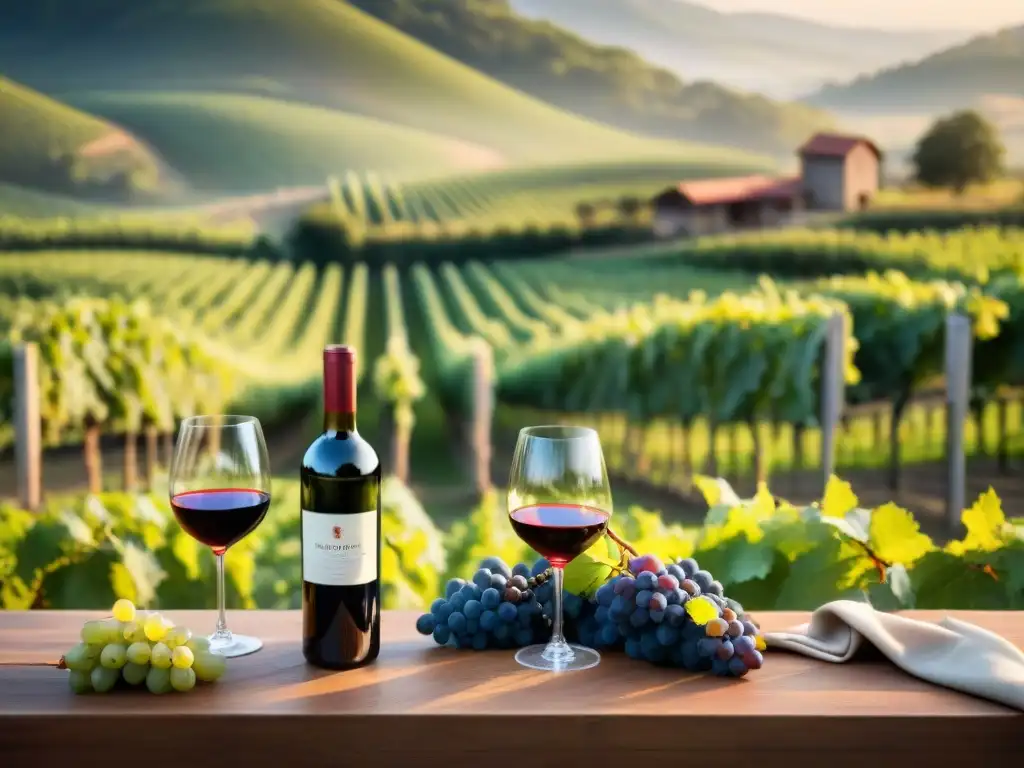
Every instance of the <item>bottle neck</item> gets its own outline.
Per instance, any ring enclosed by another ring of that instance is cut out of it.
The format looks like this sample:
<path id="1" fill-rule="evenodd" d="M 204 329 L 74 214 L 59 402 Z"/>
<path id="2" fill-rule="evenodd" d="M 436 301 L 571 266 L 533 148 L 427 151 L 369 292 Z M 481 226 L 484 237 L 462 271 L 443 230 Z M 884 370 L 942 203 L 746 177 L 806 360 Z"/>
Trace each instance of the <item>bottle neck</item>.
<path id="1" fill-rule="evenodd" d="M 347 413 L 324 410 L 324 432 L 356 432 L 356 416 L 354 412 Z"/>
<path id="2" fill-rule="evenodd" d="M 354 356 L 338 354 L 326 355 L 324 361 L 324 431 L 351 432 L 356 431 L 356 389 Z"/>

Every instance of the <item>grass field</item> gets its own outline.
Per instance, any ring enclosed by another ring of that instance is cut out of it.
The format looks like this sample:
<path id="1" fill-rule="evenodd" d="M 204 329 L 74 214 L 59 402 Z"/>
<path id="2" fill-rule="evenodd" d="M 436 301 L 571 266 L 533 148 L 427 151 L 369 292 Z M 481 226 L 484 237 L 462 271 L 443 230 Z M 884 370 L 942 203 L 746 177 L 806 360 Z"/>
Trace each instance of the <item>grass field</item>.
<path id="1" fill-rule="evenodd" d="M 882 189 L 871 206 L 872 210 L 915 210 L 935 209 L 972 210 L 996 208 L 1016 204 L 1024 204 L 1024 178 L 1009 178 L 985 185 L 971 185 L 960 196 L 947 189 L 929 189 L 917 187 L 912 185 Z"/>

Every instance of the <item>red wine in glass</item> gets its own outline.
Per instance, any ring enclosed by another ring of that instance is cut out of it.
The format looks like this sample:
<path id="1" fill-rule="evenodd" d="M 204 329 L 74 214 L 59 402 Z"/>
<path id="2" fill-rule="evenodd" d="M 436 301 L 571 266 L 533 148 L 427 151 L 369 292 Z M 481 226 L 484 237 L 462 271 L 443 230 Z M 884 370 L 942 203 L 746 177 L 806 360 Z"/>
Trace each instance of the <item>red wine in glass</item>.
<path id="1" fill-rule="evenodd" d="M 245 489 L 227 488 L 184 492 L 171 497 L 171 506 L 175 516 L 182 527 L 191 537 L 208 546 L 217 554 L 222 554 L 227 548 L 241 540 L 256 528 L 266 515 L 270 502 L 270 496 L 267 492 Z"/>
<path id="2" fill-rule="evenodd" d="M 595 508 L 567 503 L 547 503 L 522 507 L 510 512 L 510 521 L 519 538 L 547 559 L 553 566 L 563 567 L 592 546 L 604 534 L 609 522 L 609 513 Z"/>

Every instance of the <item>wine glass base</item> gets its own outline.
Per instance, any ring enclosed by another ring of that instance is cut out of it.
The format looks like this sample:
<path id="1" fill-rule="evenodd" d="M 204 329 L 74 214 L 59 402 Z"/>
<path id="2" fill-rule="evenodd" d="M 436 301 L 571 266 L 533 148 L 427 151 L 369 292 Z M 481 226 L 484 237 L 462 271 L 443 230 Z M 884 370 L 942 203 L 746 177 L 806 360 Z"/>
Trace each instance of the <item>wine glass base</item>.
<path id="1" fill-rule="evenodd" d="M 548 646 L 541 644 L 524 647 L 515 654 L 515 659 L 520 665 L 536 670 L 558 672 L 583 670 L 597 666 L 600 662 L 600 655 L 596 650 L 575 644 L 568 644 L 573 653 L 572 657 L 565 659 L 549 659 L 544 657 L 544 652 Z"/>
<path id="2" fill-rule="evenodd" d="M 262 648 L 263 644 L 260 638 L 232 633 L 229 639 L 223 640 L 213 635 L 209 636 L 210 644 L 210 650 L 228 658 L 240 657 L 254 653 Z"/>

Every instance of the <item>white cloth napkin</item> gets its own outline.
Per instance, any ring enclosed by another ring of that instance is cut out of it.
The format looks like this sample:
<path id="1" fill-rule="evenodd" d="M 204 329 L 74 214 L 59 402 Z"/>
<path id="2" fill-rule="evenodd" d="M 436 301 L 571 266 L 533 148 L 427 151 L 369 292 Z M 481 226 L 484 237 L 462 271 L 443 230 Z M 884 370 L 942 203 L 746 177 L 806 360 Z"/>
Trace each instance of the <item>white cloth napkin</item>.
<path id="1" fill-rule="evenodd" d="M 905 672 L 926 681 L 1024 710 L 1024 653 L 1005 639 L 978 626 L 949 617 L 936 624 L 928 623 L 878 611 L 865 603 L 842 600 L 826 604 L 814 612 L 809 623 L 784 632 L 765 633 L 768 650 L 780 649 L 835 663 L 850 661 L 866 644 L 872 645 Z"/>

